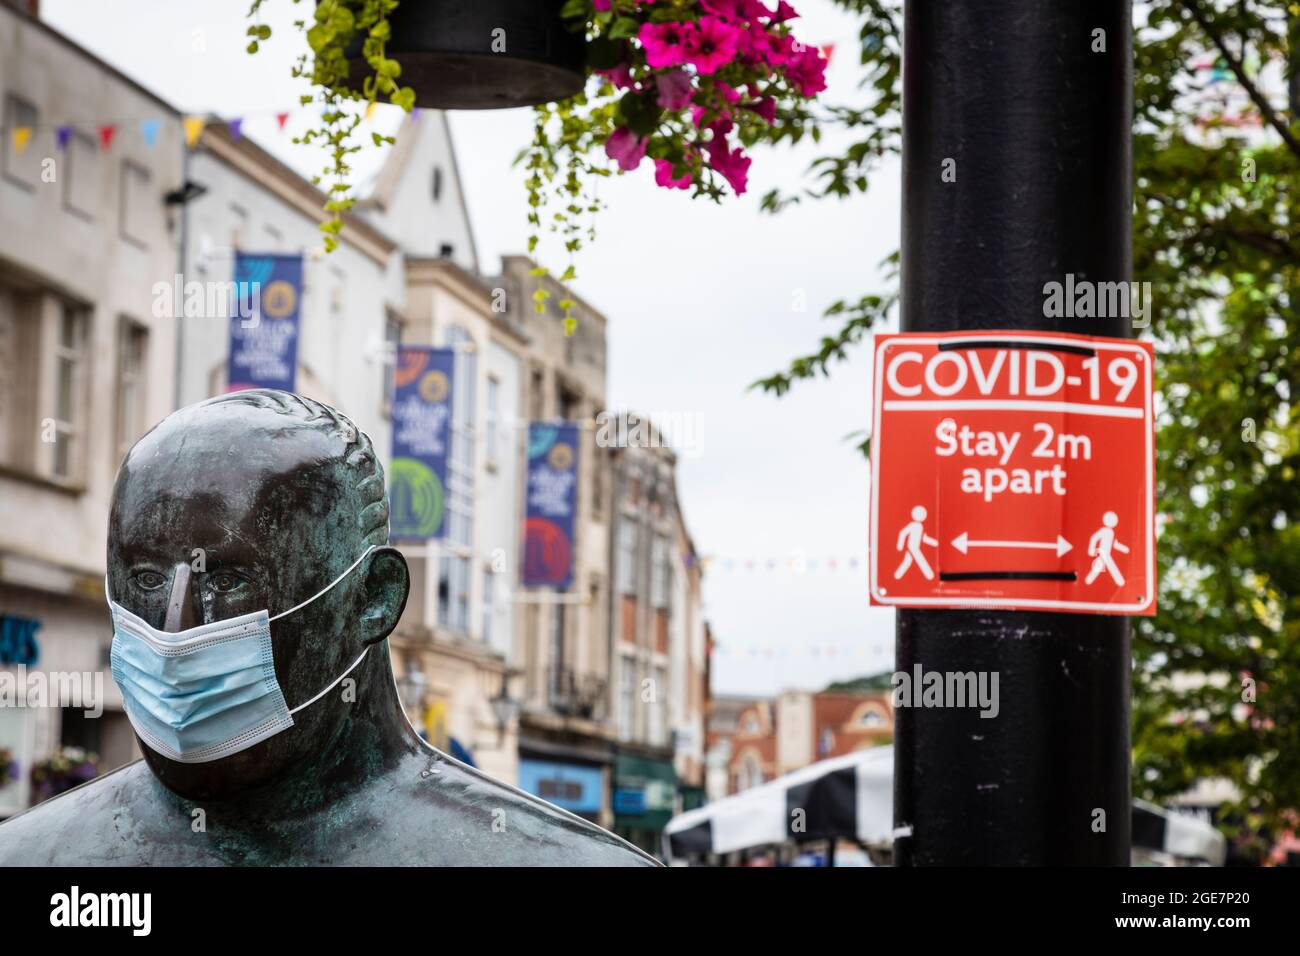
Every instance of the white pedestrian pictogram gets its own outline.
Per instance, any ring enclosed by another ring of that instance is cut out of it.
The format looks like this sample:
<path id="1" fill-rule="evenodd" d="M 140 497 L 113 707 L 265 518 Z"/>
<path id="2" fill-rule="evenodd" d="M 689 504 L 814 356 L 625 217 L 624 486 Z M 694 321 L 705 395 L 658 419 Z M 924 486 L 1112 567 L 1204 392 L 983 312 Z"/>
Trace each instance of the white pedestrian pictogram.
<path id="1" fill-rule="evenodd" d="M 1104 568 L 1118 586 L 1124 585 L 1125 579 L 1115 564 L 1112 555 L 1112 548 L 1124 554 L 1130 553 L 1130 549 L 1118 541 L 1114 529 L 1119 521 L 1115 512 L 1106 512 L 1103 517 L 1103 528 L 1097 530 L 1089 540 L 1088 553 L 1094 560 L 1084 584 L 1091 585 Z"/>
<path id="2" fill-rule="evenodd" d="M 927 515 L 926 509 L 919 505 L 912 509 L 911 516 L 913 520 L 903 527 L 898 537 L 897 550 L 905 551 L 905 555 L 894 575 L 895 579 L 901 579 L 914 561 L 918 568 L 927 580 L 932 580 L 934 576 L 933 572 L 921 551 L 921 545 L 938 546 L 937 540 L 925 534 L 923 523 Z"/>

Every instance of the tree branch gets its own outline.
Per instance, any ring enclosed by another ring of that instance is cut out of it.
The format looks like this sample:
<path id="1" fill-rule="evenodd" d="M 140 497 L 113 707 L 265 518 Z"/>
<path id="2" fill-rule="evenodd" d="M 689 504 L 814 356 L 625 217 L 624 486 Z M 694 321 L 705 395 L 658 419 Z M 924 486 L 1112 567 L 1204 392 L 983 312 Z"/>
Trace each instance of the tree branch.
<path id="1" fill-rule="evenodd" d="M 1198 0 L 1182 0 L 1182 4 L 1205 33 L 1210 38 L 1266 121 L 1280 136 L 1293 154 L 1300 160 L 1300 142 L 1249 78 L 1240 59 L 1231 52 L 1220 33 L 1202 9 Z"/>

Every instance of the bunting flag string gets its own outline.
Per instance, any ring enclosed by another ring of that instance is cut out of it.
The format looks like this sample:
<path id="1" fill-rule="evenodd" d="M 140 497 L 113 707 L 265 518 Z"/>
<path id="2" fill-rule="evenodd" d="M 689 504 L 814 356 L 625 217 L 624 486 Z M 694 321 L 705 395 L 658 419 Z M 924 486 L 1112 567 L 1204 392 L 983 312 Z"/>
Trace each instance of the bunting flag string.
<path id="1" fill-rule="evenodd" d="M 882 659 L 892 653 L 893 647 L 883 640 L 868 644 L 865 640 L 856 640 L 847 645 L 843 642 L 836 644 L 823 642 L 810 644 L 786 643 L 731 644 L 716 642 L 708 647 L 709 656 L 743 659 L 764 659 L 777 660 L 795 658 L 834 659 L 863 659 L 867 658 Z"/>
<path id="2" fill-rule="evenodd" d="M 98 142 L 101 150 L 109 151 L 118 139 L 119 131 L 136 129 L 145 148 L 152 150 L 158 145 L 165 121 L 161 116 L 97 122 L 92 121 L 30 124 L 11 127 L 0 125 L 0 143 L 7 143 L 16 154 L 21 154 L 33 144 L 42 133 L 52 130 L 54 147 L 61 152 L 66 151 L 74 134 L 81 131 Z M 185 114 L 180 119 L 186 145 L 192 149 L 196 147 L 205 129 L 211 126 L 224 126 L 233 140 L 242 140 L 248 121 L 264 118 L 273 119 L 279 133 L 284 134 L 291 121 L 304 115 L 319 119 L 321 107 L 311 104 L 287 111 L 258 111 L 237 116 L 221 118 L 208 114 Z M 364 115 L 367 122 L 375 121 L 378 104 L 368 104 Z M 420 110 L 416 108 L 409 114 L 412 122 L 419 121 Z"/>
<path id="3" fill-rule="evenodd" d="M 714 572 L 746 574 L 770 573 L 776 572 L 826 574 L 831 573 L 850 573 L 866 569 L 866 556 L 825 555 L 811 556 L 797 552 L 783 557 L 698 555 L 682 554 L 683 563 L 688 567 L 697 565 L 706 573 Z"/>

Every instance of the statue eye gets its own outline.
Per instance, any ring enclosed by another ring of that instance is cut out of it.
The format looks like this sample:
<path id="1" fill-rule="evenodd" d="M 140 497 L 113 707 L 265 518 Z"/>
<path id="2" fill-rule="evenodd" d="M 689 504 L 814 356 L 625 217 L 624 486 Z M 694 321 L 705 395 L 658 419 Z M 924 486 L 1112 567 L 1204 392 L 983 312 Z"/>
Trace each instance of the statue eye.
<path id="1" fill-rule="evenodd" d="M 244 582 L 243 578 L 234 573 L 226 571 L 219 571 L 209 575 L 209 582 L 212 589 L 220 593 L 229 593 L 239 588 Z"/>
<path id="2" fill-rule="evenodd" d="M 134 583 L 143 590 L 150 591 L 156 590 L 163 587 L 166 583 L 166 579 L 164 575 L 159 572 L 151 570 L 142 570 L 133 576 Z"/>

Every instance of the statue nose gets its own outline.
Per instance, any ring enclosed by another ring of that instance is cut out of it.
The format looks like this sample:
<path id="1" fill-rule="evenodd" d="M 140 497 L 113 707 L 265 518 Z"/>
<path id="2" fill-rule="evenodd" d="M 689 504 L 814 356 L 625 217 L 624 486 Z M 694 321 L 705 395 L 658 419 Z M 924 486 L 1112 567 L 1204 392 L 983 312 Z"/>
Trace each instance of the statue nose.
<path id="1" fill-rule="evenodd" d="M 175 566 L 167 610 L 163 630 L 169 633 L 176 633 L 195 626 L 194 603 L 190 590 L 191 570 L 190 564 L 182 562 Z"/>

